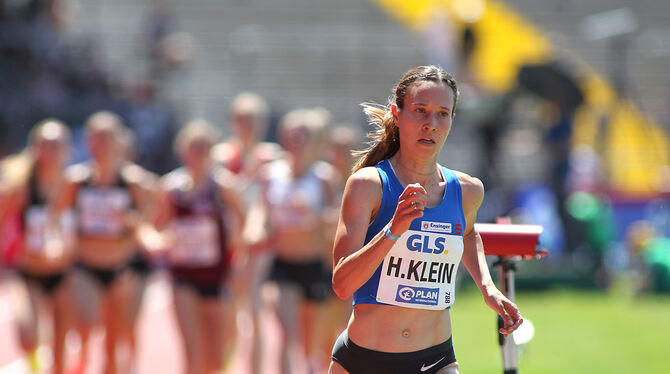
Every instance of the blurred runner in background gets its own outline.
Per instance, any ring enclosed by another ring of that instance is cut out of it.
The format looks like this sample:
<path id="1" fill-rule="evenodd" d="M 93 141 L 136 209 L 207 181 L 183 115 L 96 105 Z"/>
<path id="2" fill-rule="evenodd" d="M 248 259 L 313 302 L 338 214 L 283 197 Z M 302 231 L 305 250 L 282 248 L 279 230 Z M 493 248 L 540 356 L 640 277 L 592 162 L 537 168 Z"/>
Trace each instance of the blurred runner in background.
<path id="1" fill-rule="evenodd" d="M 230 272 L 231 261 L 240 247 L 240 231 L 244 219 L 241 200 L 236 191 L 236 177 L 225 168 L 213 168 L 210 152 L 218 137 L 218 131 L 205 121 L 197 120 L 189 123 L 179 132 L 175 141 L 175 148 L 184 166 L 161 178 L 155 226 L 166 244 L 148 247 L 168 247 L 167 258 L 173 281 L 173 293 L 176 316 L 182 336 L 186 360 L 185 373 L 193 374 L 206 373 L 218 373 L 221 369 L 235 335 L 234 322 L 234 306 L 230 299 L 227 283 Z"/>
<path id="2" fill-rule="evenodd" d="M 35 125 L 29 134 L 28 147 L 20 154 L 4 161 L 3 168 L 5 178 L 0 186 L 0 200 L 5 202 L 0 208 L 0 222 L 4 222 L 6 218 L 17 214 L 20 218 L 20 236 L 17 269 L 21 281 L 17 292 L 20 296 L 16 315 L 21 346 L 26 353 L 33 372 L 41 369 L 36 352 L 41 340 L 40 333 L 48 330 L 43 328 L 40 316 L 48 315 L 53 328 L 49 332 L 53 359 L 52 374 L 64 373 L 65 363 L 65 338 L 73 312 L 69 271 L 75 255 L 75 220 L 72 210 L 63 211 L 57 219 L 59 230 L 47 230 L 48 203 L 64 184 L 63 171 L 69 157 L 71 136 L 68 128 L 60 120 L 46 119 Z M 63 236 L 60 240 L 55 235 Z"/>
<path id="3" fill-rule="evenodd" d="M 74 165 L 66 170 L 67 183 L 62 193 L 55 198 L 54 212 L 60 212 L 67 208 L 73 208 L 77 214 L 78 260 L 73 279 L 82 345 L 81 365 L 86 366 L 88 336 L 95 325 L 102 322 L 105 332 L 105 374 L 130 371 L 128 367 L 119 367 L 116 354 L 118 342 L 133 329 L 131 315 L 133 289 L 136 285 L 129 273 L 130 263 L 138 251 L 134 232 L 140 217 L 144 199 L 148 194 L 146 174 L 126 162 L 123 140 L 125 128 L 120 117 L 110 112 L 96 112 L 87 119 L 85 127 L 87 145 L 91 156 L 90 162 Z M 131 363 L 126 359 L 125 364 Z"/>
<path id="4" fill-rule="evenodd" d="M 282 369 L 286 373 L 294 372 L 298 363 L 289 358 L 303 356 L 295 359 L 309 363 L 318 356 L 317 348 L 325 327 L 321 319 L 330 287 L 328 271 L 323 258 L 333 240 L 326 237 L 326 219 L 323 214 L 334 204 L 335 198 L 334 190 L 331 184 L 334 179 L 334 170 L 328 163 L 318 162 L 321 155 L 324 134 L 329 116 L 323 109 L 299 109 L 288 113 L 281 119 L 280 142 L 286 153 L 284 158 L 267 165 L 264 169 L 264 197 L 256 202 L 261 212 L 251 224 L 264 231 L 257 238 L 256 245 L 272 249 L 274 256 L 268 281 L 263 288 L 263 298 L 266 305 L 276 314 L 281 326 L 283 340 L 280 345 L 282 362 L 272 366 Z"/>
<path id="5" fill-rule="evenodd" d="M 244 92 L 236 95 L 230 106 L 229 115 L 230 137 L 212 147 L 212 157 L 215 163 L 226 168 L 236 175 L 240 188 L 245 193 L 241 196 L 243 207 L 246 211 L 260 195 L 260 187 L 258 179 L 258 173 L 262 165 L 278 158 L 281 152 L 279 145 L 263 141 L 269 125 L 269 108 L 265 99 L 254 92 Z M 232 277 L 237 314 L 238 344 L 244 339 L 250 343 L 250 355 L 245 355 L 249 361 L 244 365 L 253 373 L 259 373 L 261 358 L 260 309 L 260 287 L 267 274 L 270 258 L 265 248 L 254 247 L 241 252 L 240 263 Z M 253 223 L 256 213 L 252 211 L 247 216 L 248 225 L 244 225 L 246 231 L 243 236 L 254 236 L 256 227 Z"/>
<path id="6" fill-rule="evenodd" d="M 332 181 L 335 194 L 335 204 L 323 213 L 326 220 L 326 236 L 329 240 L 327 248 L 332 248 L 334 242 L 335 234 L 340 214 L 340 209 L 345 183 L 350 175 L 355 160 L 352 152 L 359 146 L 360 136 L 352 124 L 339 124 L 329 130 L 327 139 L 329 143 L 324 154 L 325 158 L 334 168 L 334 177 Z M 346 327 L 351 311 L 351 300 L 340 300 L 330 286 L 324 320 L 328 321 L 323 337 L 323 347 L 326 354 L 327 366 L 330 361 L 330 351 L 337 337 Z M 328 255 L 325 260 L 331 279 L 333 270 L 332 256 Z"/>
<path id="7" fill-rule="evenodd" d="M 140 314 L 144 292 L 153 269 L 149 256 L 142 246 L 138 246 L 137 251 L 129 262 L 129 271 L 131 285 L 130 306 L 127 311 L 129 315 L 125 318 L 130 322 L 124 325 L 126 329 L 120 333 L 128 344 L 129 353 L 128 366 L 135 369 L 137 361 L 137 348 L 138 344 L 136 330 L 137 321 Z M 124 169 L 135 178 L 140 178 L 142 187 L 135 192 L 140 195 L 138 208 L 144 217 L 152 216 L 155 210 L 156 202 L 156 195 L 155 190 L 158 180 L 158 176 L 136 164 L 135 160 L 137 153 L 137 138 L 132 130 L 125 127 L 121 134 L 120 139 L 125 162 Z"/>

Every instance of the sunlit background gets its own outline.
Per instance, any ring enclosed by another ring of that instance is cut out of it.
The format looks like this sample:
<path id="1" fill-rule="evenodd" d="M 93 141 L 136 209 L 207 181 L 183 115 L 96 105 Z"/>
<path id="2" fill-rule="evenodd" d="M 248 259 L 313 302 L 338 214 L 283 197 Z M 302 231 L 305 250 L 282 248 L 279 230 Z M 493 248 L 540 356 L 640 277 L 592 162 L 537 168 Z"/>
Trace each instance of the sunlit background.
<path id="1" fill-rule="evenodd" d="M 365 134 L 368 128 L 359 103 L 372 101 L 384 104 L 403 72 L 416 65 L 437 64 L 456 75 L 461 93 L 454 126 L 440 158 L 443 165 L 478 176 L 488 191 L 477 221 L 492 222 L 505 215 L 515 223 L 542 224 L 541 246 L 550 250 L 547 259 L 520 262 L 517 274 L 518 305 L 534 327 L 534 337 L 521 347 L 519 368 L 522 373 L 670 373 L 670 185 L 670 2 L 659 0 L 618 1 L 602 0 L 265 0 L 0 0 L 0 157 L 22 150 L 32 124 L 47 116 L 63 119 L 75 133 L 73 163 L 87 158 L 81 138 L 83 120 L 94 111 L 108 109 L 118 112 L 138 136 L 138 163 L 160 174 L 176 167 L 171 142 L 176 131 L 188 118 L 205 117 L 227 133 L 227 112 L 231 99 L 241 91 L 253 90 L 269 100 L 273 130 L 280 116 L 293 108 L 321 106 L 331 111 L 334 122 L 345 123 Z M 456 351 L 463 373 L 503 372 L 493 312 L 487 310 L 470 281 L 464 278 L 453 312 Z M 8 352 L 13 340 L 5 328 L 0 329 L 0 351 Z M 17 358 L 0 356 L 0 373 L 14 372 L 8 365 Z M 276 131 L 269 131 L 267 140 L 276 140 Z M 6 302 L 0 305 L 2 314 L 11 307 Z"/>

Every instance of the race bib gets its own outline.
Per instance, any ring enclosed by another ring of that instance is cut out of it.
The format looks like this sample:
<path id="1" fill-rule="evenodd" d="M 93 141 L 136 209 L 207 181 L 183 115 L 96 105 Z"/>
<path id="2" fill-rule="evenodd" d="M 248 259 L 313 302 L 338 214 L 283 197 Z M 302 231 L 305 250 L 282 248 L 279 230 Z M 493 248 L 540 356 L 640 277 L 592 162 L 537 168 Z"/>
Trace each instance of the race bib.
<path id="1" fill-rule="evenodd" d="M 31 206 L 26 210 L 24 218 L 25 224 L 25 245 L 28 252 L 38 255 L 44 255 L 45 237 L 45 231 L 48 217 L 46 208 L 43 206 Z M 61 237 L 66 248 L 73 248 L 75 237 L 75 221 L 73 212 L 70 209 L 61 214 L 59 221 Z"/>
<path id="2" fill-rule="evenodd" d="M 220 259 L 219 240 L 219 234 L 217 222 L 211 218 L 206 216 L 199 216 L 197 217 L 187 217 L 177 218 L 173 224 L 172 228 L 176 241 L 174 246 L 170 252 L 169 257 L 173 264 L 198 267 L 211 266 L 215 265 Z"/>
<path id="3" fill-rule="evenodd" d="M 271 214 L 273 227 L 284 228 L 301 229 L 306 230 L 311 228 L 320 223 L 318 215 L 307 207 L 299 207 L 284 205 L 286 206 L 273 207 Z"/>
<path id="4" fill-rule="evenodd" d="M 106 236 L 120 236 L 124 234 L 126 229 L 124 221 L 125 214 L 130 207 L 131 200 L 127 190 L 120 188 L 84 188 L 78 195 L 79 224 L 82 232 L 89 235 Z"/>
<path id="5" fill-rule="evenodd" d="M 456 275 L 463 251 L 463 242 L 461 236 L 422 231 L 408 230 L 398 239 L 383 261 L 376 300 L 382 303 L 416 309 L 442 310 L 448 307 L 454 302 Z"/>

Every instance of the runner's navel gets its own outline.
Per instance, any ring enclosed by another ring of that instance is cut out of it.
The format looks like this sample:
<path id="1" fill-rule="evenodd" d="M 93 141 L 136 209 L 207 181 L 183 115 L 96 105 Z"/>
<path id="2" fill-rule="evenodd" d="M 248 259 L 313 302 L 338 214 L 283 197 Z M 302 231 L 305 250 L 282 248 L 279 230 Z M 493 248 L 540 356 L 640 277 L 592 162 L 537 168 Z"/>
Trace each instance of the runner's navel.
<path id="1" fill-rule="evenodd" d="M 409 329 L 404 329 L 402 332 L 402 336 L 405 338 L 409 338 L 411 334 Z"/>

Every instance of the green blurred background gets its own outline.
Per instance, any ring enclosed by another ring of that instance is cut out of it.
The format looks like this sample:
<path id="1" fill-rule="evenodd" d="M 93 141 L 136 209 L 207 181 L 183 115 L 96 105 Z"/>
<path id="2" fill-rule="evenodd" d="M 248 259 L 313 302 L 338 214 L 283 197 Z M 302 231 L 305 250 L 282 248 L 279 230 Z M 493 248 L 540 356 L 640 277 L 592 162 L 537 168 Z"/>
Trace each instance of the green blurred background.
<path id="1" fill-rule="evenodd" d="M 667 320 L 670 307 L 670 296 L 633 296 L 626 292 L 614 290 L 607 292 L 556 289 L 542 292 L 519 292 L 517 303 L 526 319 L 531 321 L 535 329 L 534 339 L 520 348 L 519 369 L 521 373 L 551 374 L 566 373 L 590 373 L 594 374 L 627 373 L 670 373 L 669 347 L 670 343 L 670 325 Z M 474 288 L 459 293 L 457 301 L 452 310 L 455 349 L 463 373 L 502 373 L 502 358 L 497 341 L 495 316 L 485 305 Z"/>

